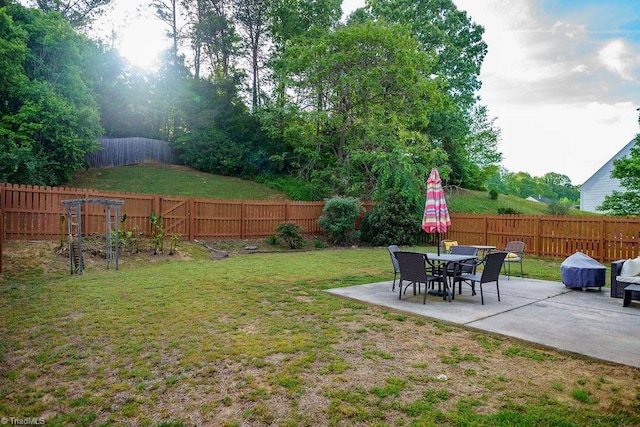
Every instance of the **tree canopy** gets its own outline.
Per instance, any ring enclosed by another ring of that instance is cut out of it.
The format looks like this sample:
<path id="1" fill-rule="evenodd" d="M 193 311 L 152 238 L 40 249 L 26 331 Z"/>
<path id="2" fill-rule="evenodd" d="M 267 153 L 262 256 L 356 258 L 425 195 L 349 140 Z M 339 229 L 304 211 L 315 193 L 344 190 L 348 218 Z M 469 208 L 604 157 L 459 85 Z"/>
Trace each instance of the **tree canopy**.
<path id="1" fill-rule="evenodd" d="M 428 110 L 439 109 L 444 100 L 436 82 L 425 77 L 433 60 L 427 53 L 418 49 L 417 43 L 405 28 L 399 25 L 370 22 L 348 25 L 318 36 L 300 38 L 289 46 L 276 68 L 288 89 L 282 108 L 281 127 L 273 126 L 287 146 L 292 170 L 306 180 L 324 184 L 327 192 L 350 195 L 372 194 L 377 176 L 377 169 L 399 153 L 410 157 L 422 164 L 433 164 L 446 156 L 441 147 L 432 145 L 422 130 L 428 125 Z"/>
<path id="2" fill-rule="evenodd" d="M 511 172 L 501 168 L 489 177 L 487 183 L 487 187 L 500 193 L 517 196 L 522 198 L 535 197 L 540 197 L 547 198 L 553 201 L 563 202 L 567 204 L 578 204 L 580 195 L 578 187 L 572 184 L 568 176 L 553 172 L 550 172 L 540 177 L 535 177 L 525 172 Z"/>
<path id="3" fill-rule="evenodd" d="M 317 199 L 337 194 L 371 198 L 389 163 L 405 169 L 404 173 L 421 174 L 437 166 L 446 182 L 470 188 L 482 189 L 502 159 L 497 147 L 501 133 L 477 96 L 480 67 L 487 49 L 482 39 L 483 30 L 449 0 L 371 0 L 345 23 L 341 21 L 341 1 L 279 0 L 264 2 L 253 0 L 152 0 L 147 8 L 166 24 L 167 34 L 173 42 L 157 70 L 143 73 L 126 63 L 106 42 L 92 41 L 73 30 L 89 23 L 109 6 L 111 0 L 84 0 L 79 2 L 32 0 L 41 10 L 29 9 L 4 0 L 0 41 L 0 72 L 9 84 L 0 88 L 2 99 L 2 144 L 6 145 L 3 178 L 15 182 L 57 184 L 82 164 L 83 155 L 95 147 L 95 137 L 100 133 L 114 137 L 138 136 L 170 140 L 187 164 L 203 171 L 247 177 L 257 177 L 269 183 L 280 183 L 305 198 Z"/>
<path id="4" fill-rule="evenodd" d="M 96 137 L 101 133 L 99 111 L 88 84 L 89 80 L 82 63 L 82 52 L 90 48 L 87 40 L 73 31 L 67 22 L 58 14 L 45 14 L 40 11 L 11 4 L 0 9 L 0 75 L 4 83 L 0 93 L 0 178 L 6 182 L 41 184 L 52 185 L 68 180 L 73 172 L 84 164 L 84 155 L 96 149 Z"/>
<path id="5" fill-rule="evenodd" d="M 57 0 L 33 0 L 30 2 L 45 12 L 58 12 L 65 18 L 73 28 L 80 29 L 89 25 L 97 18 L 104 13 L 105 9 L 113 0 L 75 0 L 71 1 Z"/>

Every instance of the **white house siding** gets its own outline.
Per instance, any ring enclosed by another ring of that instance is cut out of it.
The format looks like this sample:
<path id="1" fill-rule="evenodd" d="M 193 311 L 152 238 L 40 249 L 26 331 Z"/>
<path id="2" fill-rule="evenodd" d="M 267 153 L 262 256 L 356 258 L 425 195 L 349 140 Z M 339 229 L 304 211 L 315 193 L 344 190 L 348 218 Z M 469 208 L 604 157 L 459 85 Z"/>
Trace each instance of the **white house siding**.
<path id="1" fill-rule="evenodd" d="M 613 169 L 613 161 L 629 155 L 632 148 L 637 140 L 634 138 L 606 163 L 580 187 L 580 209 L 589 212 L 603 212 L 595 210 L 604 200 L 606 195 L 610 195 L 614 191 L 627 191 L 620 184 L 619 180 L 610 176 Z"/>

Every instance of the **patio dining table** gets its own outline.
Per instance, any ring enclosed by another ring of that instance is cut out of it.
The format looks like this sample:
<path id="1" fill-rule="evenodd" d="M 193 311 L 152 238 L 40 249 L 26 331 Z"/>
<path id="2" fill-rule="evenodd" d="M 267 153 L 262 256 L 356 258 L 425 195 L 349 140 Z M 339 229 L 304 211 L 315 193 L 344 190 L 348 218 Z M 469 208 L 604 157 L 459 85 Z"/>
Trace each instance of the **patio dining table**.
<path id="1" fill-rule="evenodd" d="M 496 246 L 488 245 L 466 245 L 475 248 L 478 250 L 478 258 L 483 258 L 487 255 L 486 254 L 496 249 Z"/>
<path id="2" fill-rule="evenodd" d="M 447 273 L 449 264 L 459 264 L 466 261 L 477 260 L 477 255 L 461 255 L 444 253 L 440 254 L 426 253 L 425 258 L 428 264 L 442 272 L 443 276 L 443 282 L 444 288 L 443 299 L 450 302 L 454 299 L 455 283 L 451 283 L 451 292 L 449 289 L 449 279 L 454 277 L 449 278 Z M 453 270 L 455 272 L 455 266 Z"/>

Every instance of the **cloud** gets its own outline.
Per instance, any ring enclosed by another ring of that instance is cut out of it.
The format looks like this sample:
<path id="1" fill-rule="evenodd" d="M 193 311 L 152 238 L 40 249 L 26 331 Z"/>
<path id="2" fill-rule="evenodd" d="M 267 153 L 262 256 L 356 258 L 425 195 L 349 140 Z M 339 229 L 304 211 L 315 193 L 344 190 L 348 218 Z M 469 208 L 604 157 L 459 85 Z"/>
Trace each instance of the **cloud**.
<path id="1" fill-rule="evenodd" d="M 537 176 L 550 172 L 565 174 L 577 185 L 583 182 L 638 133 L 636 108 L 640 100 L 640 85 L 635 77 L 640 71 L 640 45 L 637 16 L 629 7 L 636 7 L 636 0 L 616 0 L 611 7 L 587 0 L 571 2 L 544 2 L 537 0 L 453 0 L 459 9 L 467 11 L 472 20 L 485 28 L 484 40 L 489 47 L 480 76 L 483 85 L 479 95 L 502 131 L 500 149 L 504 155 L 503 165 L 510 171 L 524 171 Z"/>
<path id="2" fill-rule="evenodd" d="M 560 32 L 569 38 L 582 37 L 585 35 L 586 30 L 584 25 L 580 25 L 563 21 L 557 21 L 553 26 L 552 30 L 555 34 L 555 32 Z"/>
<path id="3" fill-rule="evenodd" d="M 632 71 L 634 64 L 637 64 L 637 58 L 634 59 L 627 44 L 626 44 L 624 40 L 618 39 L 607 42 L 599 51 L 598 58 L 607 69 L 623 78 L 623 79 L 631 81 L 635 80 Z"/>

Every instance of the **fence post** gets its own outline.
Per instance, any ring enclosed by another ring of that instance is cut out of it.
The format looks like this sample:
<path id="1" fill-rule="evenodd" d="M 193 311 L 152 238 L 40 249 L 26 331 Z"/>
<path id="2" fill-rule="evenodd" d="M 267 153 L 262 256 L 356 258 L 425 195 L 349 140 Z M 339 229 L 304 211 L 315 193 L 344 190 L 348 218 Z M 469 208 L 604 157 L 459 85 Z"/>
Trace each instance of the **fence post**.
<path id="1" fill-rule="evenodd" d="M 541 240 L 542 242 L 540 228 L 541 230 L 540 224 L 541 220 L 539 215 L 536 220 L 536 229 L 534 239 L 534 244 L 535 252 L 536 256 L 540 256 L 541 250 Z"/>
<path id="2" fill-rule="evenodd" d="M 607 242 L 605 234 L 605 218 L 601 217 L 599 221 L 600 248 L 600 255 L 598 260 L 602 263 L 604 263 L 606 259 L 610 258 L 609 250 L 607 246 Z"/>
<path id="3" fill-rule="evenodd" d="M 187 232 L 189 240 L 191 241 L 195 240 L 195 198 L 188 198 L 188 213 L 187 211 L 188 219 L 187 225 L 188 229 Z"/>
<path id="4" fill-rule="evenodd" d="M 241 202 L 240 221 L 240 238 L 243 239 L 245 238 L 245 201 Z"/>
<path id="5" fill-rule="evenodd" d="M 88 215 L 89 206 L 87 205 L 82 206 L 81 204 L 80 210 L 81 208 L 82 224 L 82 230 L 81 230 L 85 236 L 86 236 L 90 235 L 93 231 L 91 228 L 91 224 L 89 220 L 89 213 Z M 89 197 L 89 193 L 85 192 L 84 191 L 82 199 L 88 199 Z"/>
<path id="6" fill-rule="evenodd" d="M 155 195 L 153 199 L 152 212 L 153 212 L 157 215 L 155 216 L 160 216 L 161 214 L 161 206 L 160 195 Z"/>
<path id="7" fill-rule="evenodd" d="M 488 216 L 486 215 L 484 215 L 483 220 L 483 243 L 484 245 L 488 245 Z"/>

